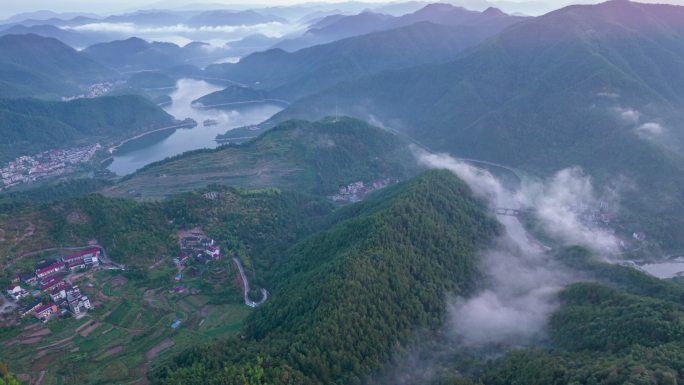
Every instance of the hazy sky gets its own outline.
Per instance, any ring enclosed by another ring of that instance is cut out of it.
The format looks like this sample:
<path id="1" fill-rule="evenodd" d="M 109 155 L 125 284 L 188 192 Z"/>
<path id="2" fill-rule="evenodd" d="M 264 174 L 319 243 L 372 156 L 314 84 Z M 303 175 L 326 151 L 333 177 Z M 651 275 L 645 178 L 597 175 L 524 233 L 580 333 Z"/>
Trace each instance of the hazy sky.
<path id="1" fill-rule="evenodd" d="M 305 3 L 313 1 L 303 0 L 296 1 L 290 0 L 264 0 L 260 1 L 240 0 L 204 0 L 198 1 L 182 0 L 70 0 L 0 0 L 0 17 L 6 18 L 18 13 L 42 10 L 50 10 L 60 12 L 89 12 L 101 14 L 108 14 L 116 12 L 130 11 L 141 8 L 173 8 L 193 4 L 216 4 L 257 6 L 262 5 L 288 5 Z M 359 0 L 366 3 L 386 3 L 388 0 Z M 345 2 L 339 0 L 315 0 L 319 3 L 334 3 Z M 542 0 L 538 2 L 555 3 L 561 3 L 565 0 Z M 448 0 L 441 0 L 441 2 L 451 2 Z M 435 0 L 431 2 L 440 2 L 440 0 Z M 521 0 L 512 0 L 516 2 Z"/>
<path id="2" fill-rule="evenodd" d="M 178 0 L 157 1 L 152 0 L 59 0 L 0 0 L 0 17 L 8 17 L 18 13 L 40 10 L 65 11 L 71 12 L 75 11 L 82 12 L 90 12 L 102 14 L 134 10 L 138 8 L 147 8 L 158 5 L 159 9 L 165 6 L 171 8 L 195 3 L 202 4 L 221 4 L 234 5 L 236 4 L 257 6 L 266 4 L 273 5 L 286 5 L 303 3 L 309 1 L 275 0 L 254 1 L 246 0 L 208 0 L 204 1 Z M 341 2 L 338 0 L 317 0 L 316 2 L 325 2 L 330 3 Z M 380 0 L 363 0 L 363 2 L 387 2 Z"/>
<path id="3" fill-rule="evenodd" d="M 134 10 L 142 8 L 175 8 L 195 4 L 213 4 L 240 5 L 257 7 L 261 5 L 290 5 L 311 2 L 307 0 L 262 0 L 258 1 L 242 0 L 202 0 L 198 1 L 184 0 L 0 0 L 0 18 L 7 18 L 18 13 L 42 10 L 50 10 L 60 12 L 90 12 L 104 15 L 108 14 Z M 533 4 L 542 8 L 553 9 L 558 8 L 570 3 L 597 3 L 604 0 L 490 0 L 489 2 L 495 4 L 525 3 L 529 5 Z M 671 3 L 683 5 L 684 0 L 639 0 L 645 2 L 654 2 Z M 319 3 L 334 3 L 342 2 L 346 0 L 315 0 Z M 366 3 L 387 3 L 387 0 L 359 0 Z M 459 0 L 434 0 L 430 2 L 448 2 L 459 3 Z M 401 2 L 409 0 L 397 0 L 396 2 Z"/>

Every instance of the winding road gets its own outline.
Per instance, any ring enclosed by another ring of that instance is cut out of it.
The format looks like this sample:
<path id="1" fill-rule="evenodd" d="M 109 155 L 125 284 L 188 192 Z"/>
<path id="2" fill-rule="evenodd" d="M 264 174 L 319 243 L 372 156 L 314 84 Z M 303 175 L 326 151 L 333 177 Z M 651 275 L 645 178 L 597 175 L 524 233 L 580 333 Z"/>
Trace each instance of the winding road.
<path id="1" fill-rule="evenodd" d="M 248 280 L 244 272 L 244 269 L 239 259 L 234 257 L 233 260 L 238 268 L 244 287 L 243 286 L 244 300 L 245 304 L 250 307 L 254 308 L 264 303 L 268 298 L 268 293 L 266 289 L 261 288 L 262 299 L 258 302 L 252 301 L 249 297 L 249 293 L 250 289 Z"/>

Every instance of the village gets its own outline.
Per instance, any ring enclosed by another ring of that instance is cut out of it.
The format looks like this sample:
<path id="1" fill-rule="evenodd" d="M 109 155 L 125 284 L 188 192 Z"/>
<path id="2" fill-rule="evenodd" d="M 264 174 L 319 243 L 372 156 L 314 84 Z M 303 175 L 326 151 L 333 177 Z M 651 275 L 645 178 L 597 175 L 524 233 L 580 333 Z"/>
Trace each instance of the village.
<path id="1" fill-rule="evenodd" d="M 247 273 L 235 254 L 229 250 L 222 254 L 222 248 L 200 228 L 176 231 L 178 253 L 174 255 L 158 255 L 142 264 L 122 266 L 111 261 L 104 248 L 93 238 L 87 246 L 45 249 L 17 257 L 11 284 L 3 288 L 0 304 L 0 349 L 6 352 L 22 381 L 29 383 L 51 383 L 62 376 L 58 368 L 88 353 L 88 359 L 82 360 L 80 374 L 103 376 L 112 382 L 141 379 L 157 356 L 181 349 L 196 339 L 208 340 L 225 335 L 234 335 L 240 332 L 251 309 L 267 301 L 270 295 L 265 289 L 257 288 L 253 295 L 260 291 L 262 297 L 251 300 Z"/>
<path id="2" fill-rule="evenodd" d="M 397 180 L 393 180 L 389 178 L 385 178 L 374 181 L 369 184 L 366 184 L 362 181 L 353 182 L 345 186 L 341 185 L 338 190 L 337 194 L 331 196 L 330 199 L 337 203 L 354 203 L 362 201 L 370 193 L 376 190 L 378 190 L 398 182 Z"/>
<path id="3" fill-rule="evenodd" d="M 69 101 L 86 98 L 89 99 L 104 96 L 110 93 L 116 84 L 109 82 L 102 82 L 90 85 L 86 91 L 82 94 L 74 96 L 66 96 L 62 97 L 62 101 Z"/>
<path id="4" fill-rule="evenodd" d="M 100 247 L 90 247 L 72 254 L 39 262 L 35 267 L 34 271 L 15 276 L 6 291 L 7 298 L 14 301 L 18 310 L 17 315 L 22 318 L 31 315 L 45 323 L 57 316 L 73 316 L 79 318 L 92 308 L 92 304 L 86 295 L 82 294 L 78 286 L 71 283 L 73 275 L 81 271 L 93 269 L 100 266 L 101 251 Z"/>
<path id="5" fill-rule="evenodd" d="M 59 149 L 55 149 L 32 155 L 21 156 L 10 162 L 0 169 L 0 191 L 14 187 L 21 184 L 30 183 L 43 179 L 67 174 L 76 171 L 77 166 L 90 162 L 94 157 L 97 151 L 102 148 L 100 144 L 78 147 L 63 150 Z"/>

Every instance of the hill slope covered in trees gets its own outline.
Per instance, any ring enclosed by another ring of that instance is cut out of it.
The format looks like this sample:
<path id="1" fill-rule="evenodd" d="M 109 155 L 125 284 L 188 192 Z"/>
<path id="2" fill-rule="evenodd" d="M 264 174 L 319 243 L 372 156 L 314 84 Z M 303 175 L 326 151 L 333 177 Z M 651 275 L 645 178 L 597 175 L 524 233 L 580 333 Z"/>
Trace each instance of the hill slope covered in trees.
<path id="1" fill-rule="evenodd" d="M 546 176 L 570 166 L 582 166 L 601 187 L 627 180 L 637 188 L 621 190 L 627 223 L 639 223 L 645 232 L 657 237 L 673 251 L 684 245 L 677 235 L 684 231 L 684 204 L 681 199 L 681 187 L 684 183 L 684 160 L 681 156 L 684 140 L 679 112 L 684 104 L 684 7 L 634 3 L 626 1 L 611 1 L 603 4 L 570 6 L 514 25 L 449 63 L 385 72 L 336 86 L 298 102 L 275 119 L 301 118 L 312 119 L 339 109 L 342 113 L 363 118 L 372 118 L 401 131 L 436 151 L 448 151 L 459 156 L 494 162 Z M 650 189 L 656 183 L 660 189 Z"/>
<path id="2" fill-rule="evenodd" d="M 93 144 L 99 141 L 103 144 L 116 142 L 152 129 L 168 127 L 178 123 L 174 118 L 149 101 L 139 96 L 126 95 L 91 99 L 81 99 L 68 102 L 55 102 L 32 99 L 0 99 L 0 162 L 7 161 L 21 155 L 27 155 L 55 148 L 62 148 L 82 144 Z"/>
<path id="3" fill-rule="evenodd" d="M 316 122 L 294 121 L 284 122 L 255 140 L 239 145 L 229 145 L 213 150 L 202 150 L 188 153 L 150 165 L 123 179 L 115 186 L 105 191 L 108 195 L 126 197 L 162 197 L 181 191 L 189 191 L 215 182 L 245 188 L 277 187 L 315 194 L 333 194 L 339 186 L 359 181 L 367 182 L 387 178 L 403 179 L 415 174 L 419 169 L 409 149 L 409 142 L 391 132 L 354 119 L 341 119 Z"/>
<path id="4" fill-rule="evenodd" d="M 419 330 L 439 327 L 447 314 L 444 303 L 446 292 L 468 293 L 478 276 L 476 252 L 499 232 L 499 226 L 485 211 L 464 183 L 447 171 L 433 171 L 387 189 L 337 215 L 331 228 L 308 239 L 292 248 L 282 260 L 274 280 L 273 299 L 256 312 L 249 323 L 245 340 L 222 341 L 185 352 L 157 372 L 154 384 L 190 384 L 275 383 L 282 384 L 361 383 L 362 379 L 389 362 L 414 341 Z"/>

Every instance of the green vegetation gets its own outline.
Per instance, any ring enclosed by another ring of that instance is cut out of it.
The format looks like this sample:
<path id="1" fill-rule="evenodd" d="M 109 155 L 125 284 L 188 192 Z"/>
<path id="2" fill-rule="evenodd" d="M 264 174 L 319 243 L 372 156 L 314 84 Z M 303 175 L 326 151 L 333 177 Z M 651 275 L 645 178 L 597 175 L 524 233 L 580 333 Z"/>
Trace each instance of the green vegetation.
<path id="1" fill-rule="evenodd" d="M 174 256 L 179 252 L 175 231 L 200 226 L 211 236 L 220 241 L 223 248 L 252 259 L 254 271 L 270 264 L 272 256 L 277 257 L 287 246 L 316 229 L 316 223 L 332 209 L 331 205 L 323 200 L 277 190 L 246 191 L 212 185 L 211 189 L 181 195 L 163 202 L 148 202 L 140 203 L 128 200 L 107 198 L 96 195 L 37 205 L 24 204 L 17 207 L 7 208 L 0 216 L 0 235 L 4 238 L 0 245 L 0 260 L 6 262 L 32 251 L 70 245 L 83 245 L 95 238 L 105 248 L 112 259 L 117 262 L 142 266 L 163 256 Z M 203 195 L 210 191 L 216 194 L 213 200 Z"/>
<path id="2" fill-rule="evenodd" d="M 603 283 L 578 283 L 565 288 L 560 295 L 562 306 L 553 316 L 550 323 L 550 333 L 551 345 L 549 349 L 523 350 L 511 353 L 491 365 L 481 379 L 486 385 L 511 384 L 648 384 L 659 385 L 679 383 L 683 378 L 680 368 L 684 365 L 684 308 L 681 301 L 684 296 L 684 288 L 670 281 L 660 280 L 630 268 L 600 262 L 586 250 L 574 247 L 560 251 L 558 258 L 581 270 L 594 276 Z"/>
<path id="3" fill-rule="evenodd" d="M 474 48 L 463 52 L 452 62 L 384 72 L 337 85 L 295 103 L 276 117 L 275 122 L 293 118 L 312 119 L 331 114 L 338 106 L 341 113 L 366 119 L 370 116 L 396 128 L 436 151 L 446 151 L 464 157 L 496 162 L 542 176 L 548 176 L 566 167 L 581 166 L 592 176 L 599 188 L 619 189 L 624 209 L 620 219 L 661 243 L 668 252 L 680 252 L 684 247 L 684 203 L 681 198 L 681 187 L 684 183 L 684 161 L 680 155 L 684 139 L 678 114 L 684 105 L 684 33 L 677 20 L 684 18 L 682 7 L 611 1 L 598 5 L 569 7 L 514 25 Z M 656 122 L 665 128 L 662 136 L 645 134 L 639 127 L 646 122 Z M 636 121 L 620 114 L 625 111 L 639 112 Z"/>
<path id="4" fill-rule="evenodd" d="M 419 169 L 409 148 L 409 142 L 391 132 L 354 119 L 328 120 L 318 122 L 290 121 L 281 124 L 255 140 L 241 145 L 229 145 L 213 150 L 202 150 L 190 152 L 167 160 L 149 165 L 132 175 L 125 177 L 115 186 L 105 190 L 105 195 L 136 198 L 164 197 L 175 193 L 193 190 L 214 183 L 218 183 L 245 188 L 275 187 L 319 195 L 333 194 L 341 186 L 357 181 L 370 182 L 387 177 L 401 179 L 414 175 Z"/>
<path id="5" fill-rule="evenodd" d="M 428 173 L 405 183 L 382 190 L 363 203 L 344 210 L 332 219 L 332 227 L 302 242 L 290 249 L 279 265 L 273 281 L 273 299 L 260 308 L 249 321 L 246 341 L 230 340 L 191 349 L 174 358 L 173 363 L 160 369 L 155 376 L 155 384 L 305 383 L 337 383 L 352 384 L 361 383 L 364 377 L 402 354 L 402 350 L 413 343 L 418 329 L 440 327 L 445 315 L 444 300 L 445 292 L 468 293 L 478 276 L 475 253 L 498 233 L 499 227 L 472 197 L 468 187 L 449 172 L 437 171 Z"/>
<path id="6" fill-rule="evenodd" d="M 20 383 L 9 372 L 9 370 L 6 365 L 0 362 L 0 385 L 19 385 Z"/>
<path id="7" fill-rule="evenodd" d="M 175 354 L 198 343 L 211 341 L 216 338 L 235 335 L 243 328 L 245 319 L 251 311 L 242 301 L 238 288 L 232 282 L 234 274 L 229 260 L 220 261 L 212 266 L 191 266 L 200 273 L 181 282 L 189 290 L 181 295 L 169 290 L 179 283 L 173 281 L 174 271 L 170 258 L 165 263 L 150 272 L 148 276 L 161 269 L 160 279 L 141 278 L 135 271 L 125 273 L 101 271 L 80 282 L 80 287 L 97 307 L 81 319 L 69 318 L 55 319 L 44 325 L 28 316 L 19 326 L 21 333 L 3 338 L 3 357 L 16 372 L 30 375 L 34 382 L 41 371 L 45 371 L 44 383 L 110 384 L 114 382 L 141 381 L 155 360 Z M 210 269 L 221 269 L 223 274 L 214 276 L 209 273 Z M 175 319 L 181 320 L 180 326 L 174 330 L 170 326 Z M 216 287 L 225 287 L 228 291 L 219 291 Z M 220 299 L 224 304 L 213 304 Z"/>
<path id="8" fill-rule="evenodd" d="M 452 59 L 460 52 L 479 43 L 498 32 L 511 22 L 504 22 L 502 17 L 500 24 L 494 23 L 484 26 L 444 26 L 425 22 L 392 30 L 373 33 L 306 48 L 292 53 L 277 49 L 256 53 L 245 57 L 237 64 L 222 64 L 209 66 L 206 71 L 211 76 L 236 80 L 259 88 L 268 92 L 271 97 L 293 101 L 344 81 L 385 70 L 403 68 L 428 63 L 440 62 Z M 235 91 L 219 92 L 210 98 L 212 102 L 199 100 L 206 104 L 214 104 L 218 100 L 223 100 L 226 94 L 230 95 Z"/>
<path id="9" fill-rule="evenodd" d="M 0 99 L 0 162 L 6 162 L 22 155 L 30 155 L 46 150 L 100 142 L 104 145 L 112 144 L 132 136 L 154 129 L 171 126 L 177 123 L 173 118 L 154 104 L 139 96 L 126 95 L 122 96 L 75 100 L 70 102 L 52 102 L 33 99 Z"/>
<path id="10" fill-rule="evenodd" d="M 94 237 L 103 246 L 112 260 L 126 263 L 126 271 L 102 271 L 80 278 L 77 283 L 97 308 L 80 321 L 72 318 L 53 320 L 44 326 L 30 316 L 8 330 L 0 329 L 0 341 L 3 345 L 2 358 L 20 373 L 29 374 L 34 381 L 41 371 L 45 371 L 44 383 L 108 384 L 114 382 L 129 382 L 143 380 L 157 358 L 177 354 L 196 345 L 235 335 L 244 329 L 244 320 L 253 310 L 245 305 L 235 279 L 237 272 L 232 261 L 233 255 L 242 258 L 252 287 L 268 287 L 272 271 L 290 246 L 320 228 L 333 206 L 324 200 L 272 189 L 247 191 L 211 185 L 209 189 L 180 195 L 162 202 L 137 202 L 94 195 L 48 203 L 7 206 L 0 217 L 1 255 L 0 283 L 4 284 L 9 275 L 32 269 L 37 260 L 61 254 L 59 249 L 31 255 L 27 251 L 64 245 L 83 245 Z M 186 263 L 180 283 L 174 280 L 177 271 L 172 261 L 179 251 L 176 231 L 199 227 L 216 240 L 224 255 L 221 260 L 204 265 L 191 258 Z M 181 320 L 180 326 L 175 330 L 169 327 L 174 320 Z M 171 290 L 180 285 L 186 289 L 181 293 Z"/>
<path id="11" fill-rule="evenodd" d="M 247 87 L 233 86 L 228 87 L 223 90 L 206 95 L 192 102 L 195 103 L 200 103 L 206 106 L 222 104 L 226 103 L 247 102 L 262 101 L 268 98 L 268 94 L 264 91 L 256 90 Z"/>
<path id="12" fill-rule="evenodd" d="M 35 97 L 58 99 L 63 96 L 73 96 L 81 93 L 83 87 L 95 82 L 114 79 L 118 76 L 115 72 L 98 63 L 85 54 L 79 52 L 57 40 L 32 34 L 25 35 L 8 35 L 0 37 L 0 91 L 0 98 Z"/>
<path id="13" fill-rule="evenodd" d="M 24 190 L 8 192 L 0 194 L 0 212 L 3 211 L 3 206 L 21 203 L 36 203 L 63 200 L 82 196 L 97 192 L 106 187 L 111 185 L 111 182 L 103 180 L 87 178 L 82 178 L 36 187 L 32 186 Z"/>

